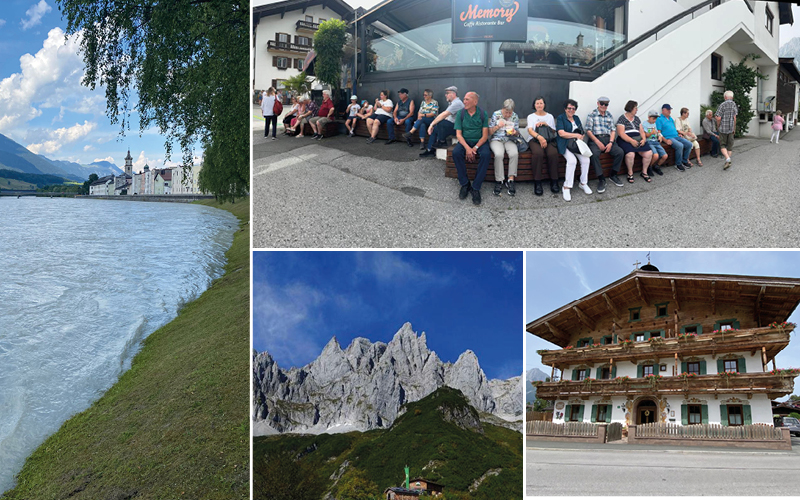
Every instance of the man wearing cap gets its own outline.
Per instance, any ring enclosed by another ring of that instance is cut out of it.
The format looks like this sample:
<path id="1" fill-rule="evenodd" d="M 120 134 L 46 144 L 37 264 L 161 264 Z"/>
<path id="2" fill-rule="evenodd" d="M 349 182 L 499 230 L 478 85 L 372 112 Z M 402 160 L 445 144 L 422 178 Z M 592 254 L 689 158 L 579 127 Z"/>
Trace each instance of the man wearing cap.
<path id="1" fill-rule="evenodd" d="M 726 170 L 731 166 L 731 159 L 729 150 L 732 150 L 736 125 L 736 120 L 738 112 L 738 107 L 733 100 L 734 93 L 729 90 L 724 93 L 725 101 L 719 105 L 718 109 L 715 115 L 719 133 L 721 152 L 726 159 L 723 169 Z"/>
<path id="2" fill-rule="evenodd" d="M 588 145 L 592 153 L 591 159 L 598 181 L 597 193 L 603 193 L 605 189 L 605 181 L 600 158 L 601 153 L 609 153 L 613 156 L 612 174 L 609 178 L 618 188 L 624 185 L 617 176 L 620 171 L 625 152 L 615 143 L 616 129 L 614 118 L 608 110 L 610 99 L 602 95 L 597 101 L 597 107 L 587 118 L 585 125 Z"/>
<path id="3" fill-rule="evenodd" d="M 464 100 L 464 108 L 455 113 L 454 120 L 454 126 L 458 141 L 451 154 L 458 173 L 458 179 L 461 186 L 459 196 L 463 201 L 471 191 L 473 204 L 480 205 L 481 201 L 480 189 L 487 172 L 491 155 L 491 150 L 489 146 L 489 114 L 478 107 L 479 95 L 474 92 L 466 92 Z M 478 157 L 478 169 L 474 180 L 471 185 L 466 170 L 466 162 L 473 162 Z"/>
<path id="4" fill-rule="evenodd" d="M 393 123 L 387 124 L 387 128 L 389 140 L 386 143 L 387 145 L 396 142 L 395 137 L 395 125 L 404 125 L 406 134 L 413 126 L 413 119 L 415 108 L 414 101 L 409 99 L 407 88 L 401 88 L 398 92 L 399 99 L 395 107 L 393 114 Z"/>
<path id="5" fill-rule="evenodd" d="M 427 149 L 419 156 L 436 156 L 435 146 L 439 143 L 443 143 L 448 136 L 455 135 L 455 113 L 465 108 L 465 104 L 457 96 L 458 89 L 454 85 L 445 89 L 445 97 L 449 104 L 446 110 L 439 114 L 428 127 L 429 140 Z"/>
<path id="6" fill-rule="evenodd" d="M 674 121 L 671 117 L 671 106 L 668 104 L 662 104 L 662 114 L 656 121 L 656 128 L 660 130 L 665 143 L 671 146 L 675 151 L 675 166 L 679 171 L 684 172 L 686 168 L 691 168 L 688 164 L 688 159 L 693 147 L 692 143 L 680 136 L 676 128 Z"/>

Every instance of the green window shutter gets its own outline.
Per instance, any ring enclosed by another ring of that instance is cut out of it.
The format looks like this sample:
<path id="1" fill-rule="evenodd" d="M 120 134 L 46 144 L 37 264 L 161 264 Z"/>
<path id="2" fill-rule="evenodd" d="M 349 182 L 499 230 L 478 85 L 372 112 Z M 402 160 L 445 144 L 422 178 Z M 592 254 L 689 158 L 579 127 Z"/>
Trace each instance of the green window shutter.
<path id="1" fill-rule="evenodd" d="M 607 423 L 611 423 L 612 419 L 611 420 L 612 409 L 612 405 L 608 404 L 610 405 L 605 405 L 607 406 L 606 411 L 606 417 L 605 422 Z"/>
<path id="2" fill-rule="evenodd" d="M 637 378 L 642 378 L 643 376 L 643 365 L 637 365 Z"/>
<path id="3" fill-rule="evenodd" d="M 650 336 L 650 332 L 645 332 L 644 335 L 644 341 L 649 340 Z"/>
<path id="4" fill-rule="evenodd" d="M 706 362 L 705 360 L 701 360 L 699 364 L 700 364 L 700 375 L 706 375 L 707 373 Z"/>
<path id="5" fill-rule="evenodd" d="M 583 422 L 584 418 L 584 412 L 585 406 L 583 405 L 579 405 L 578 421 Z"/>
<path id="6" fill-rule="evenodd" d="M 596 370 L 596 379 L 600 379 L 601 377 L 601 372 L 602 368 L 600 367 L 599 366 Z"/>
<path id="7" fill-rule="evenodd" d="M 578 371 L 579 371 L 576 367 L 572 372 L 572 379 L 573 381 L 577 381 L 578 379 Z"/>
<path id="8" fill-rule="evenodd" d="M 702 325 L 698 325 L 697 328 L 697 334 L 700 335 L 702 334 Z"/>
<path id="9" fill-rule="evenodd" d="M 682 425 L 688 425 L 688 405 L 681 405 L 681 419 Z"/>
<path id="10" fill-rule="evenodd" d="M 702 424 L 708 424 L 708 405 L 702 405 L 701 408 L 701 419 Z"/>
<path id="11" fill-rule="evenodd" d="M 598 408 L 596 404 L 594 405 L 592 405 L 591 416 L 591 421 L 592 423 L 596 423 L 597 418 Z"/>
<path id="12" fill-rule="evenodd" d="M 721 359 L 717 359 L 717 373 L 723 373 L 724 371 L 724 360 L 720 358 Z"/>
<path id="13" fill-rule="evenodd" d="M 681 365 L 681 373 L 686 373 L 687 371 L 687 362 L 682 362 Z"/>
<path id="14" fill-rule="evenodd" d="M 616 378 L 616 373 L 617 369 L 616 365 L 614 365 L 611 370 L 611 379 Z"/>
<path id="15" fill-rule="evenodd" d="M 752 423 L 751 407 L 748 405 L 743 405 L 743 419 L 744 425 L 751 425 Z"/>
<path id="16" fill-rule="evenodd" d="M 568 422 L 571 417 L 571 405 L 567 404 L 565 410 L 565 418 L 564 420 Z"/>
<path id="17" fill-rule="evenodd" d="M 729 425 L 728 420 L 728 416 L 727 405 L 720 405 L 721 423 L 724 427 Z"/>
<path id="18" fill-rule="evenodd" d="M 744 357 L 738 359 L 738 371 L 741 373 L 746 373 L 746 361 Z"/>
<path id="19" fill-rule="evenodd" d="M 614 334 L 613 337 L 613 343 L 617 344 L 618 340 L 617 334 Z"/>
<path id="20" fill-rule="evenodd" d="M 738 330 L 740 328 L 740 324 L 738 320 L 737 320 L 733 322 L 733 328 Z"/>

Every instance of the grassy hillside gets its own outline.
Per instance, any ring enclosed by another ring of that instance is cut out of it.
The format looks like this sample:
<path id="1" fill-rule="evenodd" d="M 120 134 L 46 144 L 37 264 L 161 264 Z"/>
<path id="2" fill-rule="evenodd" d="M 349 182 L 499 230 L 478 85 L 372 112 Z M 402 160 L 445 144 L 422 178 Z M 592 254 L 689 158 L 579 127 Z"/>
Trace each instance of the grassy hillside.
<path id="1" fill-rule="evenodd" d="M 131 367 L 107 393 L 87 410 L 71 418 L 30 456 L 18 477 L 18 486 L 4 495 L 2 499 L 88 499 L 97 500 L 128 499 L 249 499 L 249 198 L 235 204 L 218 205 L 213 201 L 202 203 L 231 211 L 242 221 L 227 255 L 225 274 L 197 299 L 183 308 L 177 318 L 148 337 Z"/>
<path id="2" fill-rule="evenodd" d="M 375 430 L 363 433 L 354 432 L 346 434 L 310 436 L 289 435 L 254 438 L 254 475 L 256 498 L 267 482 L 273 482 L 274 471 L 267 470 L 266 466 L 285 467 L 273 459 L 280 458 L 284 464 L 287 458 L 296 459 L 294 466 L 303 470 L 306 475 L 316 472 L 320 477 L 323 489 L 298 498 L 320 498 L 324 492 L 332 489 L 336 498 L 343 500 L 355 498 L 342 493 L 349 478 L 363 474 L 367 481 L 373 483 L 372 492 L 381 492 L 389 486 L 398 486 L 404 478 L 404 466 L 409 465 L 412 476 L 421 476 L 444 485 L 447 498 L 459 498 L 504 500 L 522 498 L 522 436 L 519 432 L 483 423 L 484 435 L 443 420 L 441 407 L 472 409 L 460 392 L 449 388 L 442 388 L 422 400 L 408 405 L 406 413 L 398 418 L 390 430 Z M 473 494 L 468 491 L 473 482 L 489 471 L 499 472 L 499 475 L 488 477 Z M 331 478 L 337 474 L 344 474 L 337 485 Z M 285 476 L 292 471 L 279 471 Z"/>
<path id="3" fill-rule="evenodd" d="M 34 190 L 38 187 L 36 184 L 32 184 L 24 181 L 2 177 L 0 177 L 0 189 L 9 190 Z"/>

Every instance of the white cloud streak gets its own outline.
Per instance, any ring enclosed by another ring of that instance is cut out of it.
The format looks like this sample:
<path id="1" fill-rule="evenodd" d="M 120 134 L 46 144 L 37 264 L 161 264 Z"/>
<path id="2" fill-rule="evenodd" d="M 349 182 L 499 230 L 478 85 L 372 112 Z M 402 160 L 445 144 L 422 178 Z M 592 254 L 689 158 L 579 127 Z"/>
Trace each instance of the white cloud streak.
<path id="1" fill-rule="evenodd" d="M 26 18 L 21 19 L 21 25 L 23 30 L 26 30 L 41 23 L 42 18 L 44 15 L 52 10 L 45 0 L 40 0 L 39 2 L 31 6 L 26 12 Z"/>
<path id="2" fill-rule="evenodd" d="M 65 128 L 60 128 L 49 132 L 50 140 L 39 143 L 30 144 L 26 148 L 34 153 L 38 154 L 42 153 L 47 154 L 51 154 L 57 152 L 63 146 L 77 141 L 86 136 L 97 127 L 97 123 L 93 122 L 86 121 L 82 124 L 77 124 L 71 127 Z"/>

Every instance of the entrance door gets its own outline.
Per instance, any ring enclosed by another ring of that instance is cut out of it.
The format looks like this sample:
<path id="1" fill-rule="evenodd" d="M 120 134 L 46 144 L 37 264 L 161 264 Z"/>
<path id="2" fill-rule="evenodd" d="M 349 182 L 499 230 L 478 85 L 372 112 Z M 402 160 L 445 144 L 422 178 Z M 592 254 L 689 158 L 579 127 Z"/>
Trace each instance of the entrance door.
<path id="1" fill-rule="evenodd" d="M 646 400 L 640 402 L 638 406 L 637 424 L 642 425 L 640 424 L 652 423 L 657 421 L 656 417 L 657 411 L 656 403 L 651 400 Z"/>

